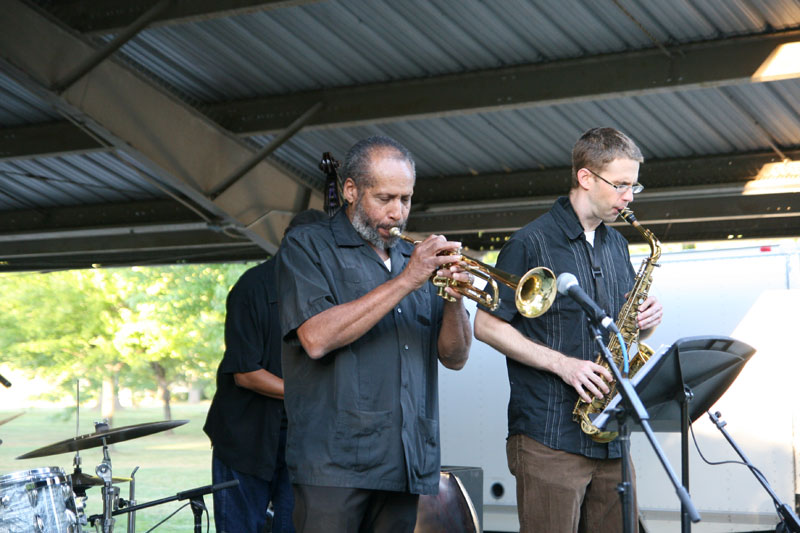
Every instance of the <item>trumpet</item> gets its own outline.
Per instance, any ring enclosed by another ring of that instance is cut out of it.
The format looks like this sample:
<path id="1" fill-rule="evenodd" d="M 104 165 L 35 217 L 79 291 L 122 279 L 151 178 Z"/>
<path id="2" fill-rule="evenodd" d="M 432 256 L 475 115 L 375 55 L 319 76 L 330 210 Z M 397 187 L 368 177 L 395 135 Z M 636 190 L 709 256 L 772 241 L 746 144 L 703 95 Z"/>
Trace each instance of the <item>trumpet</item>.
<path id="1" fill-rule="evenodd" d="M 459 256 L 461 260 L 454 260 L 454 263 L 464 263 L 464 269 L 475 277 L 486 281 L 486 287 L 492 290 L 479 289 L 470 283 L 457 281 L 434 273 L 431 277 L 431 281 L 437 288 L 438 295 L 448 301 L 456 300 L 446 293 L 446 288 L 450 287 L 460 294 L 493 311 L 499 306 L 500 302 L 498 281 L 515 291 L 515 305 L 520 314 L 529 318 L 535 318 L 546 312 L 554 301 L 557 293 L 556 276 L 548 267 L 535 267 L 526 272 L 522 277 L 508 273 L 465 255 L 459 250 L 442 252 L 443 255 Z M 390 230 L 391 235 L 415 245 L 422 241 L 416 241 L 403 234 L 399 228 L 395 227 Z"/>

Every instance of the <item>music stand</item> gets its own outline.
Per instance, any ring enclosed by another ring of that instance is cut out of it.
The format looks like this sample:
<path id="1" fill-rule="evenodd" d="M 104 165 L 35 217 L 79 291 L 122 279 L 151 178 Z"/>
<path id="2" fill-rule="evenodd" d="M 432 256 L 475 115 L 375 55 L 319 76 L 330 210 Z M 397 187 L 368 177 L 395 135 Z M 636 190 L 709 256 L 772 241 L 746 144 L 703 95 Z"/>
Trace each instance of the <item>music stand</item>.
<path id="1" fill-rule="evenodd" d="M 642 402 L 648 411 L 653 431 L 681 433 L 681 462 L 683 486 L 689 491 L 689 424 L 697 419 L 713 405 L 736 379 L 745 364 L 755 352 L 755 349 L 743 342 L 724 336 L 683 338 L 653 355 L 631 380 Z M 599 429 L 612 430 L 616 428 L 616 412 L 622 398 L 617 394 L 601 414 L 592 421 Z M 681 509 L 682 532 L 687 533 L 691 527 L 688 514 L 683 503 Z"/>

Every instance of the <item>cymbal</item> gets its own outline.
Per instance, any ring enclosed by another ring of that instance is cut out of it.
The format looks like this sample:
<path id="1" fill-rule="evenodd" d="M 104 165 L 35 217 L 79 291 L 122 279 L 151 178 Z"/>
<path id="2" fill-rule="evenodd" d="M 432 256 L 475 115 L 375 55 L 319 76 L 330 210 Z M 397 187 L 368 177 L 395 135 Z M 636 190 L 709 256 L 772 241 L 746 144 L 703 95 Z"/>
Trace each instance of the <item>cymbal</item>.
<path id="1" fill-rule="evenodd" d="M 108 445 L 148 435 L 154 433 L 168 430 L 187 423 L 189 420 L 176 420 L 172 421 L 164 421 L 132 425 L 84 435 L 62 441 L 40 448 L 17 457 L 18 460 L 59 454 L 77 451 L 100 446 L 104 443 Z"/>
<path id="2" fill-rule="evenodd" d="M 71 474 L 72 484 L 73 487 L 82 487 L 103 486 L 104 484 L 103 480 L 99 477 L 76 471 Z M 112 477 L 112 483 L 121 483 L 130 482 L 132 478 L 122 477 Z"/>

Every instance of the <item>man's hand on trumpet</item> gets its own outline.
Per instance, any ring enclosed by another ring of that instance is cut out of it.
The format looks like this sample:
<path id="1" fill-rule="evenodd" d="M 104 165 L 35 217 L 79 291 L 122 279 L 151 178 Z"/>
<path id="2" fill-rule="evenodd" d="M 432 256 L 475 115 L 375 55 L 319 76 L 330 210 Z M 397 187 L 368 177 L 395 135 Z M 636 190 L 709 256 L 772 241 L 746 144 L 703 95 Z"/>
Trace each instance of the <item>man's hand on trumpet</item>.
<path id="1" fill-rule="evenodd" d="M 473 276 L 465 270 L 459 253 L 461 242 L 449 241 L 442 235 L 432 235 L 422 241 L 417 243 L 403 274 L 415 283 L 415 287 L 419 288 L 434 275 L 465 283 L 471 283 Z M 446 287 L 445 291 L 450 297 L 460 300 L 462 295 L 450 287 Z"/>
<path id="2" fill-rule="evenodd" d="M 473 285 L 474 277 L 466 268 L 466 264 L 460 261 L 456 263 L 452 263 L 441 268 L 436 273 L 436 277 L 439 278 L 434 281 L 434 285 L 439 286 L 440 281 L 445 279 L 460 283 L 462 285 Z M 448 283 L 444 290 L 447 295 L 454 300 L 449 301 L 459 301 L 463 297 L 463 293 L 454 289 L 452 283 Z"/>

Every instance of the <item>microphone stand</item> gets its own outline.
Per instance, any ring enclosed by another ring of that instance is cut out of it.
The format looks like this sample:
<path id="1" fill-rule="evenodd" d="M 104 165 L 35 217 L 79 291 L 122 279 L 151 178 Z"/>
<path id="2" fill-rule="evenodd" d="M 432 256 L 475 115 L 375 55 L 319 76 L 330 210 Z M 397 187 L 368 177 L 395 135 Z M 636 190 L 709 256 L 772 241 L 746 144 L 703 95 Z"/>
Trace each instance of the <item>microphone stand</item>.
<path id="1" fill-rule="evenodd" d="M 792 510 L 788 504 L 782 502 L 759 470 L 756 469 L 730 435 L 724 428 L 727 422 L 722 421 L 720 412 L 712 414 L 709 410 L 707 413 L 709 417 L 733 448 L 771 497 L 781 520 L 776 529 L 776 533 L 800 533 L 800 520 Z"/>
<path id="2" fill-rule="evenodd" d="M 618 487 L 621 501 L 623 517 L 623 533 L 633 533 L 637 518 L 634 514 L 632 488 L 632 475 L 630 467 L 630 429 L 626 420 L 629 415 L 638 423 L 646 435 L 653 449 L 671 481 L 682 504 L 687 511 L 691 521 L 695 523 L 700 521 L 700 516 L 693 504 L 688 493 L 678 479 L 655 436 L 649 422 L 649 415 L 628 376 L 623 377 L 603 339 L 600 327 L 593 320 L 588 319 L 589 327 L 617 383 L 617 389 L 624 402 L 624 407 L 617 409 L 616 417 L 619 423 L 622 460 L 622 481 Z"/>
<path id="3" fill-rule="evenodd" d="M 202 513 L 206 508 L 203 499 L 203 495 L 237 486 L 239 483 L 238 479 L 224 482 L 195 488 L 180 492 L 173 496 L 140 504 L 130 505 L 113 511 L 111 514 L 115 516 L 121 514 L 134 512 L 138 510 L 153 506 L 178 500 L 178 501 L 188 499 L 194 516 L 194 533 L 202 533 Z M 88 518 L 91 520 L 98 517 L 93 516 Z"/>

